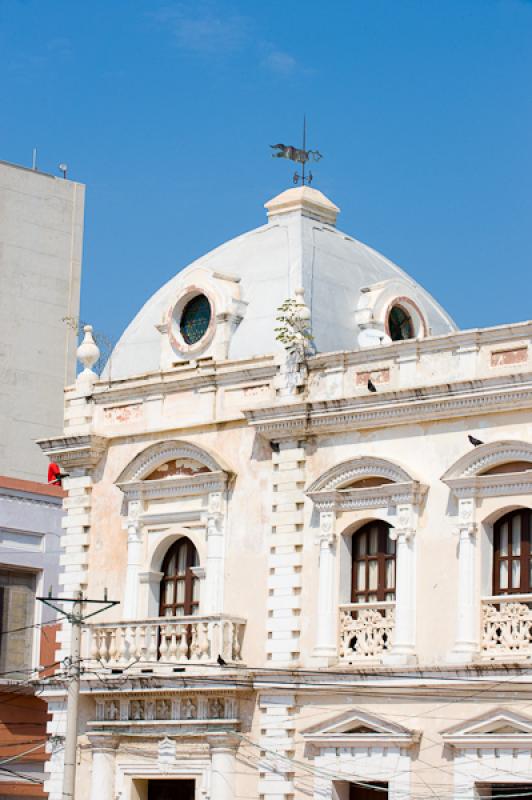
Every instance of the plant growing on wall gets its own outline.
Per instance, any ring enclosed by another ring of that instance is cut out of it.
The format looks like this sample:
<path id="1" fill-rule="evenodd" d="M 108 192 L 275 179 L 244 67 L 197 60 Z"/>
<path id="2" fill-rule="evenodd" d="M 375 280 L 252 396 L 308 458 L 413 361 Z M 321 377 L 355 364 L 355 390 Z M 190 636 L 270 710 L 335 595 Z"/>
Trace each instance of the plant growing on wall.
<path id="1" fill-rule="evenodd" d="M 276 338 L 290 355 L 298 356 L 302 360 L 312 352 L 313 338 L 310 329 L 310 312 L 303 298 L 303 289 L 295 291 L 296 297 L 285 300 L 277 310 L 276 321 L 279 325 L 275 328 Z"/>

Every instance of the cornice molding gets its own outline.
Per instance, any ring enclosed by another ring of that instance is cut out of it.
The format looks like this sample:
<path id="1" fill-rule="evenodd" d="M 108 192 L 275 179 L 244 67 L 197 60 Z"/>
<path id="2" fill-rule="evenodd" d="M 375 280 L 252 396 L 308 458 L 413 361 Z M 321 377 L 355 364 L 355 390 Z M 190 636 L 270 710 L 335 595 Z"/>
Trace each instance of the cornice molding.
<path id="1" fill-rule="evenodd" d="M 427 487 L 415 481 L 387 484 L 376 487 L 337 490 L 307 491 L 307 495 L 312 501 L 318 511 L 338 511 L 385 507 L 390 505 L 407 504 L 419 504 L 427 491 Z"/>
<path id="2" fill-rule="evenodd" d="M 98 463 L 105 452 L 108 445 L 108 438 L 93 434 L 56 437 L 52 439 L 40 439 L 37 443 L 45 455 L 57 462 L 65 469 L 93 469 Z"/>
<path id="3" fill-rule="evenodd" d="M 379 393 L 378 401 L 371 397 L 354 397 L 332 400 L 297 402 L 281 406 L 247 409 L 243 411 L 249 425 L 267 439 L 291 438 L 295 436 L 322 435 L 349 430 L 360 430 L 378 427 L 382 428 L 413 423 L 532 408 L 532 384 L 505 385 L 494 388 L 487 386 L 484 380 L 474 384 L 470 382 Z"/>
<path id="4" fill-rule="evenodd" d="M 186 495 L 201 495 L 224 491 L 231 477 L 226 472 L 218 470 L 213 472 L 199 473 L 189 476 L 178 476 L 156 480 L 139 480 L 120 482 L 116 484 L 125 495 L 128 500 L 150 500 L 176 498 Z"/>
<path id="5" fill-rule="evenodd" d="M 532 470 L 515 473 L 506 473 L 494 475 L 475 476 L 463 478 L 450 478 L 443 481 L 451 490 L 455 497 L 459 499 L 470 497 L 475 497 L 481 499 L 488 497 L 509 496 L 523 495 L 532 493 Z"/>
<path id="6" fill-rule="evenodd" d="M 478 350 L 482 346 L 504 343 L 511 344 L 515 341 L 528 340 L 532 337 L 532 322 L 528 321 L 508 325 L 504 325 L 481 329 L 472 329 L 418 339 L 414 341 L 393 342 L 375 347 L 349 351 L 338 351 L 331 353 L 321 353 L 309 358 L 307 364 L 310 372 L 342 364 L 344 365 L 363 364 L 374 361 L 394 361 L 402 356 L 406 349 L 412 350 L 421 356 L 428 353 L 470 349 Z"/>
<path id="7" fill-rule="evenodd" d="M 94 384 L 92 399 L 96 405 L 106 405 L 125 401 L 132 402 L 136 401 L 140 402 L 151 395 L 165 395 L 173 393 L 210 387 L 237 386 L 244 382 L 247 388 L 250 383 L 263 383 L 274 378 L 278 371 L 274 353 L 240 362 L 204 362 L 192 360 L 186 364 L 178 364 L 172 369 L 165 372 L 149 373 L 119 381 L 115 384 L 102 380 Z"/>

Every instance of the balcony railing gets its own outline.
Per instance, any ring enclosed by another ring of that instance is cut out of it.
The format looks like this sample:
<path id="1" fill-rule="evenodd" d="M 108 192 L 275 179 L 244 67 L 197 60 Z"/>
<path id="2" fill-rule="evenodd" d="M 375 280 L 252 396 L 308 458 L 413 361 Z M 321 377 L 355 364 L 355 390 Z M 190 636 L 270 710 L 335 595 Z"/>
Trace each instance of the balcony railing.
<path id="1" fill-rule="evenodd" d="M 119 668 L 137 664 L 141 666 L 148 664 L 158 665 L 162 670 L 177 665 L 216 663 L 219 655 L 229 664 L 241 661 L 240 653 L 245 620 L 224 615 L 211 615 L 148 619 L 149 620 L 94 624 L 85 628 L 84 656 L 107 668 Z"/>
<path id="2" fill-rule="evenodd" d="M 373 602 L 362 604 L 344 604 L 339 607 L 340 619 L 340 660 L 345 663 L 359 663 L 363 661 L 379 661 L 384 653 L 390 650 L 395 616 L 395 602 Z"/>
<path id="3" fill-rule="evenodd" d="M 482 609 L 481 652 L 483 657 L 492 660 L 507 660 L 518 658 L 532 657 L 532 594 L 515 594 L 511 595 L 486 597 L 481 600 Z"/>

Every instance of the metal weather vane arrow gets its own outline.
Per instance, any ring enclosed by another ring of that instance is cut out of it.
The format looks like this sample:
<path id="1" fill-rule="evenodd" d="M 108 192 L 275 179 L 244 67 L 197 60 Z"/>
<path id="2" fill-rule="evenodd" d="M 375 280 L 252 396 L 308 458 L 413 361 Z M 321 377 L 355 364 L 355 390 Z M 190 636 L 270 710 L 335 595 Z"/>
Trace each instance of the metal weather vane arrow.
<path id="1" fill-rule="evenodd" d="M 269 146 L 276 151 L 271 156 L 275 158 L 285 158 L 302 165 L 301 176 L 298 172 L 294 173 L 293 180 L 294 184 L 309 185 L 312 181 L 313 177 L 311 171 L 305 176 L 305 165 L 311 160 L 315 162 L 319 161 L 324 156 L 317 150 L 306 150 L 306 118 L 304 115 L 303 132 L 303 141 L 302 148 L 298 148 L 280 143 Z"/>

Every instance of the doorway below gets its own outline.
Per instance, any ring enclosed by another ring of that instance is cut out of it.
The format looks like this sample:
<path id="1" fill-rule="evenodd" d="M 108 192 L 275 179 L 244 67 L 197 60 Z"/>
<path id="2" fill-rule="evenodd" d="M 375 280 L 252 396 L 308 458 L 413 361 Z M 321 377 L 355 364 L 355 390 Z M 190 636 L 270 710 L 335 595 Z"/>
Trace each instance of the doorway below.
<path id="1" fill-rule="evenodd" d="M 195 781 L 192 779 L 155 779 L 148 781 L 148 787 L 147 800 L 194 800 L 195 796 Z"/>
<path id="2" fill-rule="evenodd" d="M 388 796 L 388 788 L 387 784 L 372 784 L 371 788 L 355 784 L 349 784 L 349 800 L 387 800 Z"/>
<path id="3" fill-rule="evenodd" d="M 498 784 L 484 785 L 479 792 L 480 796 L 492 800 L 501 800 L 508 797 L 508 800 L 532 800 L 532 784 L 504 783 L 506 784 Z"/>

